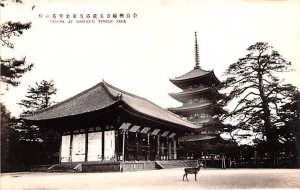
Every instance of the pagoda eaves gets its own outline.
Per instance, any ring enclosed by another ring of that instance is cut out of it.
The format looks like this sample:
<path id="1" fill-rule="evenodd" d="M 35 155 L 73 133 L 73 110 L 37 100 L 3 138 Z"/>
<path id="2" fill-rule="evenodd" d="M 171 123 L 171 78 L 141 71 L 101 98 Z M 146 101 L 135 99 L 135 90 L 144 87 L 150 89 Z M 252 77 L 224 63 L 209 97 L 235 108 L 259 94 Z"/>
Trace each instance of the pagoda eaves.
<path id="1" fill-rule="evenodd" d="M 204 88 L 201 86 L 197 88 L 188 89 L 177 93 L 169 93 L 170 96 L 178 101 L 183 103 L 184 102 L 188 102 L 186 101 L 190 98 L 187 97 L 196 96 L 197 96 L 201 94 L 208 93 L 212 93 L 217 91 L 216 87 L 204 87 Z"/>
<path id="2" fill-rule="evenodd" d="M 180 88 L 182 88 L 184 87 L 186 83 L 190 83 L 194 81 L 196 82 L 200 80 L 206 80 L 206 78 L 209 82 L 210 83 L 215 85 L 213 86 L 217 86 L 221 83 L 217 77 L 215 76 L 214 71 L 206 71 L 200 68 L 194 68 L 194 69 L 187 73 L 181 76 L 173 78 L 174 79 L 169 79 L 173 84 Z"/>
<path id="3" fill-rule="evenodd" d="M 214 105 L 210 102 L 204 102 L 206 103 L 194 104 L 184 104 L 183 106 L 174 108 L 169 108 L 170 111 L 175 112 L 186 112 L 184 111 L 190 112 L 192 110 L 199 110 L 213 106 Z"/>

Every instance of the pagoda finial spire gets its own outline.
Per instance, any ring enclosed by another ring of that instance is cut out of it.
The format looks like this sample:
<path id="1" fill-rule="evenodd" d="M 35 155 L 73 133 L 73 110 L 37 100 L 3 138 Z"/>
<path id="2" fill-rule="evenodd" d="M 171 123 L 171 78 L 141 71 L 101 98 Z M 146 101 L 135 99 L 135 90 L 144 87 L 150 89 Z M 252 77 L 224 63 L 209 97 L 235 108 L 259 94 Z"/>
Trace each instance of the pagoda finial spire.
<path id="1" fill-rule="evenodd" d="M 199 49 L 197 41 L 197 32 L 195 32 L 195 59 L 196 67 L 195 65 L 194 69 L 199 69 L 200 68 L 199 63 L 200 62 L 199 59 Z"/>

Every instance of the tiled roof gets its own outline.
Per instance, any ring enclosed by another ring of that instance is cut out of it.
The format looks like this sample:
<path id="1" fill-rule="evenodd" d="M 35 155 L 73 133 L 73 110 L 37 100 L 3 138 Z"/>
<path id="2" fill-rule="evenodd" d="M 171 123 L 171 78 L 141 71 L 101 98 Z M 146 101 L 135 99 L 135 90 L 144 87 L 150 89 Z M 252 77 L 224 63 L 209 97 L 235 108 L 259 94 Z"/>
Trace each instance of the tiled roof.
<path id="1" fill-rule="evenodd" d="M 147 115 L 151 117 L 179 125 L 190 128 L 197 128 L 195 125 L 182 119 L 178 116 L 166 110 L 146 99 L 124 91 L 113 86 L 103 81 L 91 88 L 75 96 L 55 105 L 43 110 L 34 113 L 33 115 L 24 117 L 24 119 L 29 120 L 43 120 L 52 119 L 70 116 L 74 115 L 78 115 L 103 109 L 114 104 L 119 101 L 122 101 L 137 112 Z M 118 100 L 119 94 L 123 97 Z"/>
<path id="2" fill-rule="evenodd" d="M 197 128 L 196 126 L 182 119 L 178 116 L 171 112 L 162 108 L 154 103 L 142 97 L 137 96 L 124 91 L 117 88 L 109 84 L 104 82 L 106 87 L 113 96 L 117 96 L 118 94 L 122 94 L 122 100 L 128 105 L 135 110 L 139 112 L 159 119 L 173 123 L 179 124 L 191 128 Z"/>
<path id="3" fill-rule="evenodd" d="M 182 106 L 174 108 L 169 108 L 169 110 L 174 111 L 187 111 L 196 109 L 200 109 L 208 107 L 214 104 L 211 104 L 213 103 L 207 102 L 205 103 L 200 103 L 186 104 Z"/>
<path id="4" fill-rule="evenodd" d="M 212 81 L 211 82 L 217 85 L 221 84 L 220 80 L 216 77 L 213 71 L 209 71 L 203 70 L 200 68 L 194 68 L 194 69 L 187 73 L 181 76 L 170 79 L 170 80 L 173 84 L 177 85 L 181 83 L 195 79 L 200 79 L 206 77 L 211 77 Z"/>
<path id="5" fill-rule="evenodd" d="M 25 116 L 24 119 L 29 120 L 45 120 L 49 119 L 60 118 L 70 116 L 77 115 L 102 109 L 111 105 L 115 103 L 117 101 L 112 98 L 113 97 L 108 96 L 106 91 L 105 91 L 103 86 L 101 82 L 91 88 L 80 93 L 66 100 L 55 105 L 40 111 L 34 112 L 33 115 L 29 116 Z"/>
<path id="6" fill-rule="evenodd" d="M 194 69 L 187 73 L 181 76 L 177 77 L 173 78 L 175 79 L 169 79 L 172 81 L 179 81 L 188 79 L 197 78 L 208 74 L 212 72 L 213 71 L 206 71 L 199 68 L 194 68 Z"/>
<path id="7" fill-rule="evenodd" d="M 188 135 L 180 137 L 180 141 L 201 141 L 210 140 L 216 138 L 216 136 L 204 135 L 205 134 L 201 134 L 197 135 Z"/>
<path id="8" fill-rule="evenodd" d="M 208 91 L 209 90 L 214 89 L 211 87 L 206 87 L 204 88 L 200 87 L 202 88 L 189 89 L 176 93 L 169 93 L 169 95 L 173 97 L 176 96 L 182 96 L 194 94 L 197 94 Z"/>

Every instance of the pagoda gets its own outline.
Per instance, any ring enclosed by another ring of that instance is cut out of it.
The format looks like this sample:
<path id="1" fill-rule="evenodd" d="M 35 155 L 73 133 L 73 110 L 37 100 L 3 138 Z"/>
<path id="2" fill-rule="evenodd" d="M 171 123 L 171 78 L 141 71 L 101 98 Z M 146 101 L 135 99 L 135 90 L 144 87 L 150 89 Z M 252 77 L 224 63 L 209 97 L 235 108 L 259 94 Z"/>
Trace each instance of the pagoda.
<path id="1" fill-rule="evenodd" d="M 204 70 L 200 67 L 199 54 L 199 49 L 197 41 L 197 34 L 195 31 L 195 66 L 192 70 L 181 76 L 169 80 L 183 91 L 175 93 L 169 93 L 170 96 L 176 100 L 182 103 L 182 106 L 173 108 L 169 108 L 170 111 L 193 123 L 198 127 L 197 131 L 182 137 L 181 140 L 184 143 L 192 142 L 193 145 L 196 145 L 198 153 L 211 146 L 211 141 L 216 141 L 216 139 L 219 139 L 217 133 L 221 125 L 216 116 L 221 111 L 217 105 L 218 100 L 220 95 L 218 92 L 218 87 L 222 84 L 215 75 L 213 71 Z M 190 149 L 191 150 L 195 149 L 195 146 L 194 147 Z M 197 148 L 201 146 L 200 150 Z"/>

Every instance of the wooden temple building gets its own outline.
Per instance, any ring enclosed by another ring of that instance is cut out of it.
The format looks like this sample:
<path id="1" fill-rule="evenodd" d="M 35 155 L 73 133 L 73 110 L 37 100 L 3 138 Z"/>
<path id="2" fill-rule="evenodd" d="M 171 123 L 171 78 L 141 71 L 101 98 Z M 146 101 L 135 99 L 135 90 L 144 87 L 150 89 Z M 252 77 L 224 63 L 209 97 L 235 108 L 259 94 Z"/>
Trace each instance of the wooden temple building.
<path id="1" fill-rule="evenodd" d="M 108 162 L 112 163 L 109 167 L 116 166 L 107 170 L 114 170 L 123 169 L 122 164 L 132 161 L 137 162 L 146 161 L 169 160 L 177 160 L 178 142 L 178 138 L 197 129 L 198 127 L 171 112 L 162 108 L 146 99 L 124 91 L 113 86 L 103 81 L 87 90 L 53 106 L 24 117 L 25 121 L 29 124 L 36 125 L 42 128 L 54 129 L 61 134 L 61 146 L 59 160 L 60 165 L 67 163 L 74 167 L 84 167 L 81 165 L 71 165 L 74 163 L 89 163 Z M 58 168 L 59 164 L 53 167 Z"/>
<path id="2" fill-rule="evenodd" d="M 169 108 L 169 110 L 187 120 L 191 122 L 197 126 L 197 130 L 180 138 L 185 149 L 184 154 L 191 157 L 195 156 L 199 158 L 206 152 L 214 152 L 214 145 L 221 140 L 217 133 L 221 126 L 216 116 L 221 110 L 218 108 L 217 103 L 219 97 L 218 88 L 221 83 L 215 75 L 213 71 L 208 71 L 201 68 L 199 64 L 199 50 L 197 40 L 197 35 L 195 32 L 195 66 L 192 70 L 181 76 L 169 80 L 183 91 L 175 93 L 169 93 L 170 96 L 176 100 L 182 103 L 182 106 L 173 108 Z"/>
<path id="3" fill-rule="evenodd" d="M 82 171 L 117 171 L 143 169 L 154 169 L 158 165 L 163 168 L 163 161 L 166 166 L 171 163 L 182 167 L 187 166 L 182 159 L 201 158 L 204 152 L 210 152 L 223 140 L 216 134 L 221 126 L 216 116 L 220 111 L 217 105 L 218 95 L 218 88 L 221 83 L 212 71 L 203 70 L 199 64 L 199 53 L 196 34 L 195 37 L 195 67 L 188 73 L 169 80 L 183 91 L 176 93 L 170 93 L 170 96 L 182 103 L 180 107 L 164 109 L 146 99 L 124 91 L 111 85 L 104 81 L 64 101 L 45 109 L 23 117 L 27 124 L 39 126 L 44 129 L 51 129 L 57 131 L 61 137 L 61 144 L 57 163 L 46 170 L 56 171 L 60 169 L 74 169 Z"/>

